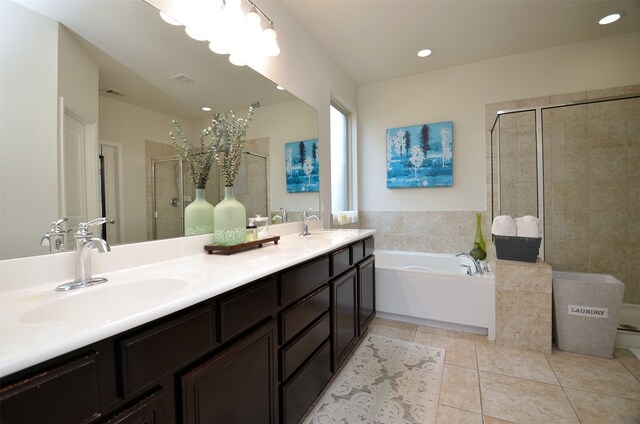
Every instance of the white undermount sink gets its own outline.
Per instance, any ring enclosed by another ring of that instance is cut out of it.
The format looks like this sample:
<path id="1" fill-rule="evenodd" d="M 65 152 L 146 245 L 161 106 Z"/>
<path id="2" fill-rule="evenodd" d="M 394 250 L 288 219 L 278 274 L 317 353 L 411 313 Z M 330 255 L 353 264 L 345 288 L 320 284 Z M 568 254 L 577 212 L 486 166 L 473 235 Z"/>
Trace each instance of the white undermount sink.
<path id="1" fill-rule="evenodd" d="M 111 285 L 107 282 L 101 285 L 84 288 L 68 293 L 52 292 L 52 300 L 25 312 L 20 318 L 23 323 L 32 324 L 55 323 L 89 319 L 97 317 L 106 317 L 114 313 L 141 308 L 173 295 L 187 288 L 190 284 L 187 280 L 179 278 L 158 277 L 146 279 L 115 283 Z"/>

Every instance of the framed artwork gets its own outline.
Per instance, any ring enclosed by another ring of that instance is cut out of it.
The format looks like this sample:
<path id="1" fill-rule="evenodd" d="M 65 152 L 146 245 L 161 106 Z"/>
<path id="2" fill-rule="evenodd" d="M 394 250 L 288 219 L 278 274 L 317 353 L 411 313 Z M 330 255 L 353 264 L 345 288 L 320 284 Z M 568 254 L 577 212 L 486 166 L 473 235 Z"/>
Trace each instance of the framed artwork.
<path id="1" fill-rule="evenodd" d="M 318 139 L 307 140 L 285 143 L 285 161 L 286 183 L 288 193 L 307 192 L 319 192 L 319 172 L 318 149 Z"/>
<path id="2" fill-rule="evenodd" d="M 453 154 L 452 121 L 441 122 L 387 129 L 386 133 L 387 143 L 387 188 L 396 188 L 450 187 L 453 183 Z"/>

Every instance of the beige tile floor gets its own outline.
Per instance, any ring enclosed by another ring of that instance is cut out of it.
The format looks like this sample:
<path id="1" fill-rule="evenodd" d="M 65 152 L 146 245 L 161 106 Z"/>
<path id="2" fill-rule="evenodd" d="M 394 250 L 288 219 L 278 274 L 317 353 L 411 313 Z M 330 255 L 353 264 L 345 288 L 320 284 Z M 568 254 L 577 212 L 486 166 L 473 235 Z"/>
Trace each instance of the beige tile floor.
<path id="1" fill-rule="evenodd" d="M 482 336 L 461 332 L 376 318 L 369 328 L 372 333 L 446 349 L 445 363 L 437 416 L 437 424 L 573 423 L 594 424 L 627 424 L 640 423 L 640 362 L 628 350 L 616 349 L 613 360 L 562 352 L 554 349 L 553 353 L 548 355 L 499 346 Z"/>

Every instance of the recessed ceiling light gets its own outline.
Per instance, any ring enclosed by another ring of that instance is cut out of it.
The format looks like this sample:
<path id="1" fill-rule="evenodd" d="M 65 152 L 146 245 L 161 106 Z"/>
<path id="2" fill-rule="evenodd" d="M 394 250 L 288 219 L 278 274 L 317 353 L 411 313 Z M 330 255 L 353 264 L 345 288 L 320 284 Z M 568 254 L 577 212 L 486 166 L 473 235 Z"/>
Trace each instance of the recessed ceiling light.
<path id="1" fill-rule="evenodd" d="M 278 85 L 275 87 L 279 90 L 283 91 L 285 90 L 282 86 Z"/>
<path id="2" fill-rule="evenodd" d="M 617 21 L 622 17 L 623 13 L 624 12 L 618 12 L 616 13 L 610 14 L 600 19 L 599 22 L 600 25 L 605 25 L 613 23 Z"/>
<path id="3" fill-rule="evenodd" d="M 417 54 L 417 56 L 423 58 L 421 57 L 426 57 L 432 54 L 432 50 L 428 49 L 422 49 L 424 50 L 420 50 Z"/>
<path id="4" fill-rule="evenodd" d="M 206 112 L 210 112 L 212 109 L 212 108 L 207 106 L 203 106 L 201 109 Z"/>

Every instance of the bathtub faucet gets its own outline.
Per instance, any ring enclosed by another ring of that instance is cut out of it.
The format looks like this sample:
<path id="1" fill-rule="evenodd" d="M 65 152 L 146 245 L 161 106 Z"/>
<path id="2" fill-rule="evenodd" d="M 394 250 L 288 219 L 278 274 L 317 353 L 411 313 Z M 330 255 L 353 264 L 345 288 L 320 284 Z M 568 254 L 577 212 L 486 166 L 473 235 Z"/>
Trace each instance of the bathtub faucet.
<path id="1" fill-rule="evenodd" d="M 468 254 L 464 252 L 459 253 L 454 256 L 458 257 L 462 256 L 467 258 L 471 260 L 474 266 L 475 270 L 474 274 L 472 275 L 479 275 L 477 274 L 483 275 L 484 273 L 482 269 L 482 267 L 479 261 Z"/>

